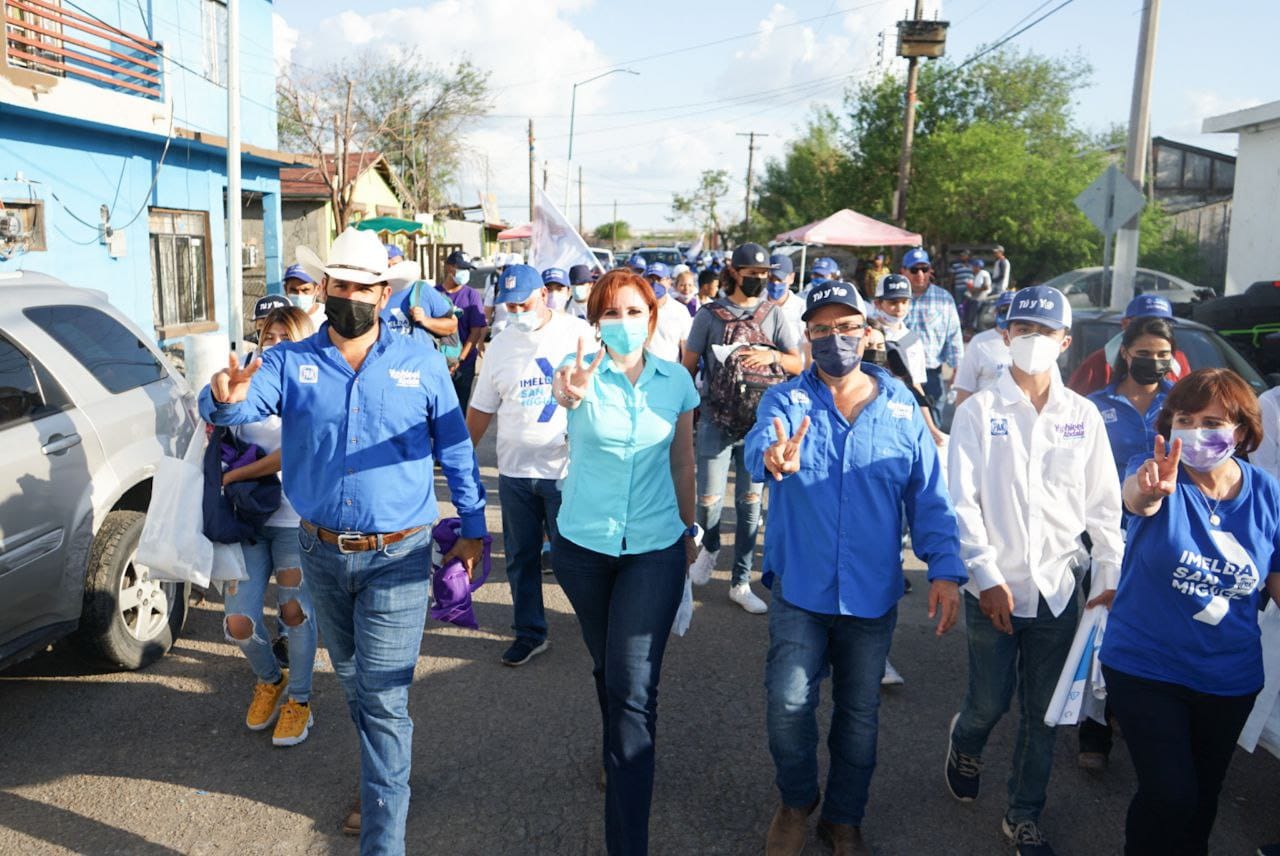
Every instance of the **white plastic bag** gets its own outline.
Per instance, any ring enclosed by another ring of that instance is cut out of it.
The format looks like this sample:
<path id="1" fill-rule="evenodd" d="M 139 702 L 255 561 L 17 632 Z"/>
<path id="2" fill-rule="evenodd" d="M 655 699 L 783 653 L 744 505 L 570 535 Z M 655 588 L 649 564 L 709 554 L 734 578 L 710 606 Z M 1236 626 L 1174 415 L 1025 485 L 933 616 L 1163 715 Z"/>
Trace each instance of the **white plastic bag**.
<path id="1" fill-rule="evenodd" d="M 207 442 L 204 423 L 199 421 L 183 458 L 164 457 L 159 463 L 153 480 L 151 501 L 135 558 L 136 563 L 148 567 L 152 580 L 188 582 L 203 588 L 208 588 L 214 561 L 213 543 L 203 534 L 203 496 L 204 484 L 202 462 Z"/>
<path id="2" fill-rule="evenodd" d="M 1264 665 L 1265 683 L 1255 702 L 1253 709 L 1238 739 L 1238 745 L 1251 752 L 1259 745 L 1280 758 L 1280 610 L 1274 602 L 1269 602 L 1259 618 Z"/>
<path id="3" fill-rule="evenodd" d="M 237 543 L 213 543 L 213 562 L 210 574 L 210 585 L 222 594 L 225 582 L 234 582 L 248 579 L 247 569 L 241 545 Z"/>
<path id="4" fill-rule="evenodd" d="M 1050 726 L 1075 725 L 1087 717 L 1103 722 L 1105 718 L 1105 688 L 1098 659 L 1106 624 L 1107 610 L 1103 605 L 1087 608 L 1080 621 L 1063 669 L 1045 715 L 1045 723 Z"/>
<path id="5" fill-rule="evenodd" d="M 685 635 L 691 623 L 694 607 L 693 601 L 692 582 L 691 578 L 686 574 L 685 583 L 682 598 L 673 623 L 672 632 L 679 637 Z"/>

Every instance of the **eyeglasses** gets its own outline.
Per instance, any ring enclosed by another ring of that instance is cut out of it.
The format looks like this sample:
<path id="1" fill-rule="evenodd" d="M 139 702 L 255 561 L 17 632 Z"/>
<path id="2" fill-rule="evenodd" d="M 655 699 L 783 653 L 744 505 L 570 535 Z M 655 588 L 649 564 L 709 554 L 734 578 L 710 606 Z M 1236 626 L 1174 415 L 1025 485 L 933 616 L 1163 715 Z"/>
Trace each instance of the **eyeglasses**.
<path id="1" fill-rule="evenodd" d="M 927 273 L 931 271 L 931 267 L 927 266 L 917 266 L 909 269 L 909 272 L 917 274 L 923 273 Z"/>
<path id="2" fill-rule="evenodd" d="M 823 325 L 809 325 L 807 329 L 811 339 L 819 339 L 828 337 L 834 333 L 844 336 L 856 336 L 866 329 L 866 325 L 861 322 L 846 322 L 835 326 Z"/>

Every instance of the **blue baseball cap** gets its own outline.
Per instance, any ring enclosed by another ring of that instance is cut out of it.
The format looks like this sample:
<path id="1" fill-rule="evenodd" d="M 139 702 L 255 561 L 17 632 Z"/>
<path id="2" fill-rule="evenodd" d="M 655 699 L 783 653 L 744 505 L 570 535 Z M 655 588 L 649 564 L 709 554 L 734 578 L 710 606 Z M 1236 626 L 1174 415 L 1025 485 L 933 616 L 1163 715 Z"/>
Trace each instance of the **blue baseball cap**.
<path id="1" fill-rule="evenodd" d="M 996 301 L 995 306 L 997 313 L 1002 309 L 1006 309 L 1011 306 L 1015 293 L 1014 291 L 1006 290 L 999 295 Z"/>
<path id="2" fill-rule="evenodd" d="M 647 265 L 643 273 L 643 277 L 656 277 L 662 279 L 670 278 L 671 274 L 669 267 L 665 264 L 660 262 L 655 262 Z"/>
<path id="3" fill-rule="evenodd" d="M 1027 321 L 1039 324 L 1055 329 L 1070 329 L 1072 322 L 1072 313 L 1070 305 L 1064 295 L 1055 288 L 1047 286 L 1033 286 L 1016 291 L 1008 317 L 1009 325 L 1016 321 Z"/>
<path id="4" fill-rule="evenodd" d="M 881 278 L 877 284 L 874 298 L 888 300 L 905 298 L 912 299 L 910 280 L 903 276 L 898 274 L 890 274 Z"/>
<path id="5" fill-rule="evenodd" d="M 288 267 L 284 273 L 283 280 L 296 279 L 304 282 L 313 284 L 316 282 L 306 271 L 300 264 L 295 264 Z"/>
<path id="6" fill-rule="evenodd" d="M 1127 306 L 1123 317 L 1127 319 L 1143 317 L 1154 317 L 1172 320 L 1174 317 L 1171 304 L 1167 299 L 1153 294 L 1141 294 L 1134 297 Z"/>
<path id="7" fill-rule="evenodd" d="M 593 268 L 585 264 L 578 264 L 571 267 L 568 272 L 568 277 L 570 285 L 579 285 L 594 282 Z"/>
<path id="8" fill-rule="evenodd" d="M 843 305 L 851 308 L 865 317 L 867 313 L 861 297 L 856 288 L 852 284 L 838 280 L 823 283 L 812 288 L 808 296 L 805 310 L 802 316 L 802 321 L 807 321 L 818 309 L 828 305 Z"/>
<path id="9" fill-rule="evenodd" d="M 922 247 L 917 247 L 909 250 L 905 253 L 902 260 L 901 267 L 907 269 L 919 265 L 924 265 L 931 266 L 931 261 L 927 252 Z"/>
<path id="10" fill-rule="evenodd" d="M 542 276 L 533 267 L 523 264 L 513 264 L 506 267 L 500 276 L 496 302 L 501 303 L 522 303 L 528 299 L 532 293 L 544 287 Z"/>
<path id="11" fill-rule="evenodd" d="M 272 311 L 279 308 L 286 308 L 293 305 L 289 299 L 280 295 L 266 295 L 255 302 L 253 313 L 253 320 L 255 321 L 263 319 Z"/>
<path id="12" fill-rule="evenodd" d="M 632 254 L 627 261 L 627 267 L 642 272 L 647 266 L 647 261 L 641 254 Z"/>
<path id="13" fill-rule="evenodd" d="M 735 248 L 732 254 L 731 263 L 734 268 L 757 267 L 773 268 L 773 264 L 767 251 L 759 244 L 748 242 Z"/>
<path id="14" fill-rule="evenodd" d="M 557 268 L 549 268 L 542 271 L 541 277 L 544 284 L 556 284 L 564 286 L 569 286 L 569 281 L 567 273 L 563 269 Z"/>
<path id="15" fill-rule="evenodd" d="M 982 259 L 978 258 L 973 260 L 972 264 L 978 268 L 981 269 L 985 267 L 985 263 Z"/>
<path id="16" fill-rule="evenodd" d="M 834 275 L 839 272 L 839 267 L 835 260 L 829 257 L 820 257 L 815 260 L 812 267 L 813 274 L 830 275 Z"/>
<path id="17" fill-rule="evenodd" d="M 389 260 L 397 258 L 403 258 L 404 254 L 401 248 L 393 244 L 384 244 Z"/>
<path id="18" fill-rule="evenodd" d="M 794 272 L 794 266 L 790 256 L 783 254 L 776 253 L 771 255 L 769 260 L 772 268 L 772 272 L 777 279 L 781 280 Z"/>
<path id="19" fill-rule="evenodd" d="M 445 261 L 446 265 L 449 265 L 461 270 L 472 270 L 476 268 L 468 254 L 460 250 L 456 250 L 448 255 Z"/>

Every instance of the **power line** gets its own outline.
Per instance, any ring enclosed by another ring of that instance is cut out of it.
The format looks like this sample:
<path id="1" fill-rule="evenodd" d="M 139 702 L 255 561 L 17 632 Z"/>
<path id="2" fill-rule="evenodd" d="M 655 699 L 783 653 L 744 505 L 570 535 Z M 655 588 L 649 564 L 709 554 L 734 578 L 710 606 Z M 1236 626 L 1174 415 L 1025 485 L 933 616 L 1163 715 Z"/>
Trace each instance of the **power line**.
<path id="1" fill-rule="evenodd" d="M 1018 36 L 1027 31 L 1070 4 L 1075 0 L 1064 0 L 1060 4 L 1021 28 L 1005 36 L 988 46 L 981 48 L 955 68 L 958 70 L 991 53 Z"/>

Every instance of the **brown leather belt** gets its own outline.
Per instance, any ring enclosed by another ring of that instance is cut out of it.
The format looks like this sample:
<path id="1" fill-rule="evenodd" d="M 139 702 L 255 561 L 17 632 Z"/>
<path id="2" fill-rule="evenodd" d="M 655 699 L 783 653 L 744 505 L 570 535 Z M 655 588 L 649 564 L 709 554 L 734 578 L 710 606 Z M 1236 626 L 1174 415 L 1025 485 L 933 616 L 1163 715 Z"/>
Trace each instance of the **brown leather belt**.
<path id="1" fill-rule="evenodd" d="M 339 532 L 319 527 L 303 519 L 300 526 L 321 541 L 337 546 L 342 553 L 363 552 L 373 550 L 380 550 L 385 546 L 397 543 L 427 527 L 418 526 L 391 533 L 373 533 Z"/>

